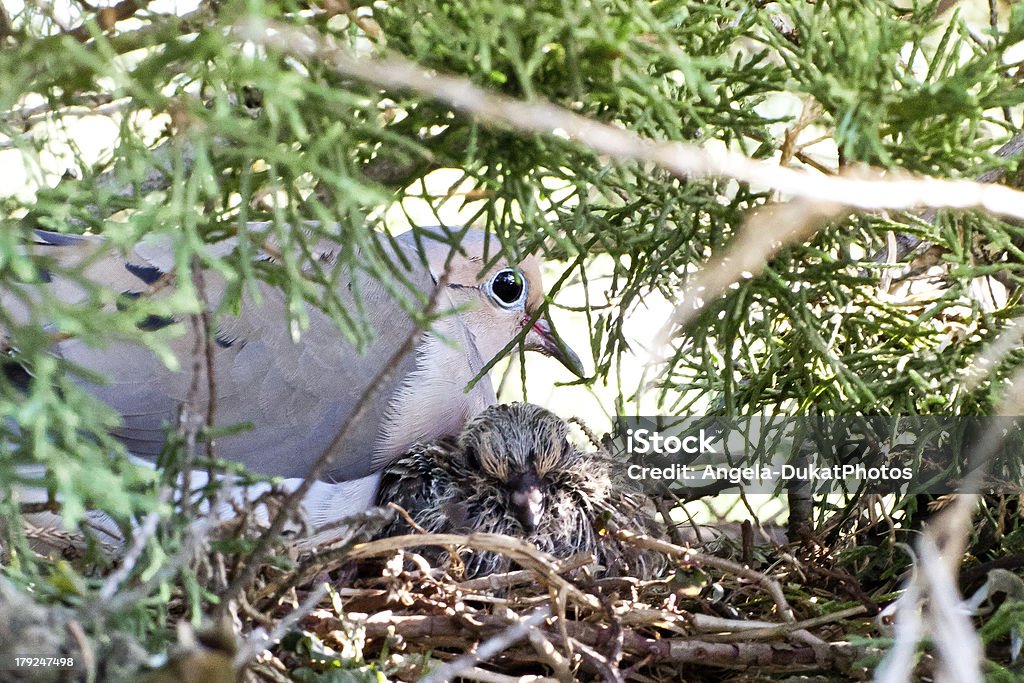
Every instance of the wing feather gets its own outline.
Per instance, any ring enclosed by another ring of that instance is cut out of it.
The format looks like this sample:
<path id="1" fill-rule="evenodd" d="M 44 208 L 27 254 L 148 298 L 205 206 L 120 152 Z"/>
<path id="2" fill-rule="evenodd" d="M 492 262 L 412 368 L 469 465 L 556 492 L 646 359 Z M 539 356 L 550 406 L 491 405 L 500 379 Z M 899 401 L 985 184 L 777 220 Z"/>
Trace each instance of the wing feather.
<path id="1" fill-rule="evenodd" d="M 279 290 L 260 283 L 260 304 L 244 294 L 238 314 L 220 312 L 214 321 L 222 342 L 213 345 L 216 425 L 253 424 L 250 431 L 217 439 L 217 454 L 263 473 L 301 478 L 333 440 L 387 360 L 392 357 L 415 326 L 396 299 L 368 275 L 356 282 L 376 338 L 361 354 L 346 341 L 333 322 L 318 309 L 308 306 L 309 326 L 296 344 L 288 330 L 285 299 Z M 142 344 L 119 340 L 102 347 L 91 347 L 76 339 L 61 340 L 54 348 L 63 358 L 106 377 L 106 383 L 81 383 L 123 416 L 123 425 L 113 432 L 136 454 L 152 460 L 158 454 L 166 426 L 173 423 L 180 404 L 188 398 L 196 337 L 186 320 L 180 335 L 170 343 L 179 367 L 170 369 Z M 38 255 L 66 266 L 83 266 L 86 277 L 117 292 L 147 293 L 150 286 L 174 268 L 172 245 L 167 237 L 143 240 L 127 255 L 110 250 L 99 238 L 62 235 L 39 230 L 33 248 Z M 328 477 L 341 481 L 361 478 L 375 471 L 372 459 L 391 397 L 416 365 L 411 353 L 361 417 L 350 427 L 349 436 L 338 449 Z M 412 267 L 404 275 L 424 297 L 435 284 L 431 272 L 411 250 L 407 255 Z M 42 285 L 69 302 L 85 301 L 86 294 L 82 287 L 59 276 Z M 218 272 L 206 271 L 207 292 L 212 310 L 218 310 L 227 286 Z M 0 292 L 0 302 L 10 312 L 21 306 L 15 321 L 27 322 L 27 309 L 12 292 Z M 339 276 L 339 293 L 351 311 L 356 310 L 351 297 L 351 277 Z M 325 241 L 316 248 L 328 268 L 339 246 Z M 230 240 L 216 246 L 218 253 L 228 253 L 234 244 Z M 410 239 L 398 240 L 401 249 L 410 249 Z M 205 411 L 205 395 L 197 406 Z M 205 375 L 198 386 L 206 388 Z"/>

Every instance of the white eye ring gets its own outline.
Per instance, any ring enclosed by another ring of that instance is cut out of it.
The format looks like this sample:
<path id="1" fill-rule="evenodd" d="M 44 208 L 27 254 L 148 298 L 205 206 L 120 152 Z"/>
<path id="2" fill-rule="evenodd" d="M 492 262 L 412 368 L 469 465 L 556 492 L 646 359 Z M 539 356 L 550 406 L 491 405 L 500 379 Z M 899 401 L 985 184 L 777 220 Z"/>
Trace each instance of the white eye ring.
<path id="1" fill-rule="evenodd" d="M 503 308 L 509 309 L 521 306 L 526 299 L 528 291 L 528 284 L 525 277 L 520 270 L 513 268 L 506 268 L 497 272 L 486 285 L 487 293 L 496 304 Z"/>

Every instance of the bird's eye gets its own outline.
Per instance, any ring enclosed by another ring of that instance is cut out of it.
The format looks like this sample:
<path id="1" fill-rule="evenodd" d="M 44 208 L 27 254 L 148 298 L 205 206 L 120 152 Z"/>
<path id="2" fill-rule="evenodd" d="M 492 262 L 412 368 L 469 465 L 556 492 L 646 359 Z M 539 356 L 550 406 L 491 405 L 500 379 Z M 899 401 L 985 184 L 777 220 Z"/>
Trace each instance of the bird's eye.
<path id="1" fill-rule="evenodd" d="M 526 282 L 521 272 L 510 268 L 499 271 L 492 279 L 489 286 L 489 290 L 492 297 L 501 307 L 510 308 L 519 303 L 525 298 L 526 289 Z"/>

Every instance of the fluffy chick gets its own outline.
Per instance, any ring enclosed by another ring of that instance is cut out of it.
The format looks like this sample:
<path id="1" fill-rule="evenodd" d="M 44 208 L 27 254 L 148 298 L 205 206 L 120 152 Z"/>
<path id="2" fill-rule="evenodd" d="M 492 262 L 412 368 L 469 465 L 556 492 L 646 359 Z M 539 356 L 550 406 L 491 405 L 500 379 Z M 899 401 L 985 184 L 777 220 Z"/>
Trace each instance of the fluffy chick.
<path id="1" fill-rule="evenodd" d="M 418 445 L 384 471 L 377 504 L 395 503 L 403 507 L 417 524 L 432 533 L 494 533 L 525 538 L 556 558 L 567 558 L 581 552 L 594 554 L 608 575 L 649 578 L 663 565 L 658 556 L 624 545 L 603 530 L 608 527 L 655 534 L 656 524 L 642 509 L 642 499 L 631 485 L 616 475 L 615 463 L 596 454 L 584 452 L 568 439 L 568 425 L 550 411 L 532 404 L 516 403 L 489 407 L 468 423 L 458 438 L 447 438 L 432 444 Z M 461 557 L 467 578 L 511 569 L 511 561 L 499 554 L 466 550 Z M 451 564 L 447 551 L 437 548 L 423 548 L 419 551 L 436 566 Z M 399 519 L 383 535 L 397 535 L 411 532 L 407 524 Z"/>

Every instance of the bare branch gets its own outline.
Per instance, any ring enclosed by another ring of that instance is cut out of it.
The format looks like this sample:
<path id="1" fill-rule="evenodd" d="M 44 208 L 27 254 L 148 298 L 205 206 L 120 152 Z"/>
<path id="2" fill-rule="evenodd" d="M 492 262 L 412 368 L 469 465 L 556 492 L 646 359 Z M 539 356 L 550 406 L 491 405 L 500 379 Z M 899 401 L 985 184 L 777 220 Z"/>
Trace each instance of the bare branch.
<path id="1" fill-rule="evenodd" d="M 314 609 L 327 593 L 328 587 L 326 583 L 321 583 L 308 595 L 298 607 L 278 622 L 270 634 L 253 634 L 239 650 L 234 659 L 234 665 L 237 670 L 243 668 L 273 643 L 281 639 L 304 617 Z"/>
<path id="2" fill-rule="evenodd" d="M 623 635 L 623 650 L 632 656 L 647 657 L 652 661 L 709 666 L 730 669 L 744 669 L 756 665 L 761 672 L 772 669 L 802 669 L 847 663 L 868 653 L 877 654 L 876 648 L 852 645 L 847 642 L 832 642 L 817 650 L 807 645 L 784 643 L 716 643 L 691 637 L 679 638 L 648 638 L 633 630 L 624 630 Z M 408 641 L 426 639 L 439 644 L 457 638 L 461 643 L 465 635 L 465 624 L 456 617 L 448 615 L 399 615 L 386 611 L 368 616 L 357 623 L 368 639 L 383 640 L 398 635 Z M 609 635 L 608 627 L 597 623 L 569 620 L 564 623 L 570 638 L 591 648 L 604 647 Z M 507 622 L 499 617 L 474 614 L 474 633 L 493 634 L 507 628 Z M 545 635 L 556 642 L 564 638 L 560 633 L 546 631 Z"/>
<path id="3" fill-rule="evenodd" d="M 118 591 L 124 581 L 134 569 L 146 546 L 156 532 L 158 523 L 160 519 L 160 510 L 155 510 L 148 514 L 142 524 L 134 532 L 133 543 L 122 559 L 120 567 L 106 578 L 99 592 L 99 598 L 102 603 L 111 599 Z M 165 487 L 160 492 L 158 502 L 161 506 L 169 500 L 171 493 L 170 489 Z"/>
<path id="4" fill-rule="evenodd" d="M 131 18 L 140 10 L 149 4 L 149 0 L 121 0 L 112 6 L 97 8 L 95 19 L 101 31 L 110 31 L 116 23 Z M 80 42 L 86 42 L 91 38 L 92 34 L 87 24 L 83 24 L 66 32 Z"/>
<path id="5" fill-rule="evenodd" d="M 389 89 L 406 90 L 444 102 L 453 108 L 518 131 L 565 138 L 617 159 L 650 162 L 682 177 L 718 177 L 731 178 L 788 195 L 862 211 L 925 208 L 981 209 L 997 215 L 1024 219 L 1024 193 L 1004 186 L 961 180 L 947 180 L 928 177 L 914 177 L 894 171 L 870 171 L 859 177 L 833 176 L 780 166 L 772 161 L 758 161 L 735 152 L 715 148 L 707 149 L 688 143 L 650 140 L 625 129 L 599 122 L 543 100 L 525 101 L 491 93 L 474 85 L 467 79 L 441 75 L 424 69 L 410 61 L 393 56 L 374 60 L 355 57 L 331 38 L 309 29 L 303 29 L 250 18 L 235 25 L 239 37 L 300 58 L 321 60 L 340 74 Z"/>
<path id="6" fill-rule="evenodd" d="M 601 610 L 600 602 L 592 595 L 587 594 L 560 576 L 558 568 L 551 557 L 542 552 L 525 540 L 497 534 L 481 533 L 473 533 L 468 535 L 452 534 L 432 534 L 389 537 L 353 546 L 348 553 L 349 559 L 357 559 L 391 552 L 402 549 L 427 545 L 450 546 L 466 546 L 474 549 L 500 553 L 513 559 L 522 566 L 539 574 L 553 586 L 564 591 L 579 604 L 595 610 Z"/>
<path id="7" fill-rule="evenodd" d="M 691 625 L 699 631 L 721 633 L 724 635 L 711 639 L 717 642 L 743 642 L 775 638 L 806 630 L 867 613 L 867 608 L 861 604 L 847 609 L 796 622 L 779 624 L 765 621 L 728 619 L 700 614 L 694 614 L 691 618 Z"/>
<path id="8" fill-rule="evenodd" d="M 710 566 L 748 580 L 762 587 L 772 598 L 776 604 L 780 615 L 786 622 L 795 622 L 795 617 L 783 593 L 781 585 L 775 580 L 762 573 L 726 559 L 707 554 L 688 548 L 680 547 L 666 541 L 619 529 L 615 534 L 623 541 L 639 547 L 657 551 L 675 557 L 688 564 Z"/>
<path id="9" fill-rule="evenodd" d="M 539 625 L 550 616 L 550 609 L 544 607 L 538 609 L 524 619 L 516 621 L 503 631 L 478 646 L 475 651 L 459 658 L 440 667 L 421 679 L 421 683 L 445 683 L 460 676 L 466 671 L 472 668 L 479 662 L 486 661 L 499 654 L 527 636 L 532 629 Z"/>
<path id="10" fill-rule="evenodd" d="M 807 239 L 824 226 L 848 214 L 847 206 L 835 203 L 802 199 L 763 207 L 750 214 L 740 234 L 720 256 L 714 258 L 702 267 L 683 291 L 671 316 L 658 332 L 651 347 L 657 358 L 669 341 L 674 330 L 683 328 L 697 316 L 706 304 L 721 296 L 737 281 L 758 276 L 770 260 L 784 247 Z"/>

